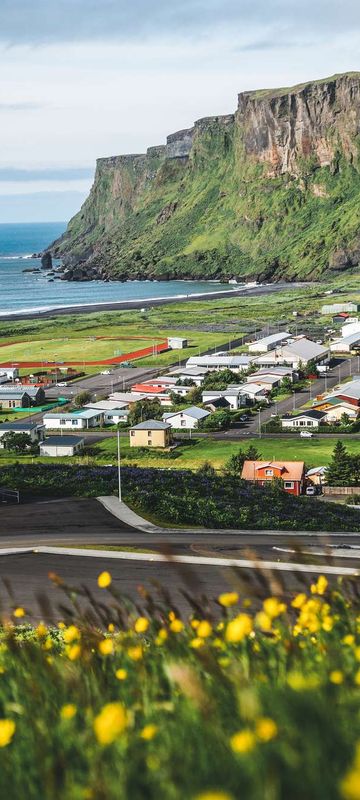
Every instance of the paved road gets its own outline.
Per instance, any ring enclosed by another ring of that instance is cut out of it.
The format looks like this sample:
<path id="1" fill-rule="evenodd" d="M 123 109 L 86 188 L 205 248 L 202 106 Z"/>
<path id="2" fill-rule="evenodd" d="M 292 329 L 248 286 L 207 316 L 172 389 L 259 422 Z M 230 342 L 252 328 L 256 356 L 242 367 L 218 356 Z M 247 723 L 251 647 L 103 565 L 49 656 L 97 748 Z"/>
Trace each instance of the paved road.
<path id="1" fill-rule="evenodd" d="M 64 598 L 61 591 L 48 582 L 48 572 L 55 572 L 76 588 L 86 584 L 97 596 L 105 598 L 96 585 L 96 576 L 104 569 L 111 569 L 115 587 L 135 598 L 140 584 L 144 584 L 149 588 L 157 581 L 166 588 L 182 611 L 189 610 L 188 602 L 181 593 L 185 590 L 197 595 L 203 593 L 212 598 L 225 588 L 237 586 L 244 592 L 254 591 L 260 595 L 269 590 L 264 587 L 258 574 L 250 569 L 235 570 L 206 565 L 194 566 L 110 560 L 105 557 L 92 558 L 42 554 L 1 555 L 1 547 L 34 547 L 38 545 L 115 545 L 120 548 L 130 547 L 135 549 L 204 556 L 255 557 L 270 561 L 299 561 L 298 547 L 317 552 L 330 541 L 333 548 L 336 544 L 360 546 L 360 536 L 356 534 L 306 535 L 295 535 L 246 531 L 240 534 L 212 532 L 202 533 L 177 531 L 151 534 L 129 527 L 111 515 L 95 500 L 71 499 L 2 507 L 0 521 L 0 599 L 3 610 L 9 611 L 16 603 L 32 609 L 34 620 L 46 616 L 35 598 L 46 591 L 56 605 Z M 355 557 L 340 558 L 341 553 L 348 554 L 349 550 L 339 550 L 339 558 L 328 558 L 308 554 L 303 558 L 316 564 L 324 562 L 343 567 L 359 567 L 360 563 Z M 284 583 L 286 591 L 300 589 L 307 576 L 282 572 L 277 574 L 277 585 Z M 13 601 L 5 588 L 9 581 L 15 596 Z M 294 542 L 296 551 L 293 555 L 273 548 L 294 549 Z M 54 618 L 59 618 L 59 612 L 52 612 Z"/>
<path id="2" fill-rule="evenodd" d="M 65 387 L 54 386 L 46 391 L 47 399 L 56 399 L 60 397 L 72 398 L 82 391 L 88 391 L 92 393 L 94 400 L 97 393 L 100 396 L 108 395 L 114 391 L 121 391 L 126 390 L 133 384 L 152 377 L 159 373 L 159 368 L 155 369 L 151 368 L 136 368 L 120 367 L 112 370 L 110 375 L 103 375 L 99 373 L 85 377 Z"/>

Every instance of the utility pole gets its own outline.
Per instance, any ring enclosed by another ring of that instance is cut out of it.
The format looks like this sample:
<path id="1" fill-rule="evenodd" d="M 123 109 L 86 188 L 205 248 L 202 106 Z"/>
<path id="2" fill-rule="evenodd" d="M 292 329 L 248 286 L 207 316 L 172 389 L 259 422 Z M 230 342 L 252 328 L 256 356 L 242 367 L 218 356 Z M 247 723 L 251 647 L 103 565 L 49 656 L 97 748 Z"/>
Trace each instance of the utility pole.
<path id="1" fill-rule="evenodd" d="M 122 501 L 121 478 L 121 474 L 120 443 L 120 432 L 118 427 L 117 434 L 117 438 L 118 460 L 118 497 L 120 504 Z"/>
<path id="2" fill-rule="evenodd" d="M 258 412 L 258 427 L 259 437 L 260 439 L 262 434 L 261 429 L 261 410 L 259 407 Z"/>

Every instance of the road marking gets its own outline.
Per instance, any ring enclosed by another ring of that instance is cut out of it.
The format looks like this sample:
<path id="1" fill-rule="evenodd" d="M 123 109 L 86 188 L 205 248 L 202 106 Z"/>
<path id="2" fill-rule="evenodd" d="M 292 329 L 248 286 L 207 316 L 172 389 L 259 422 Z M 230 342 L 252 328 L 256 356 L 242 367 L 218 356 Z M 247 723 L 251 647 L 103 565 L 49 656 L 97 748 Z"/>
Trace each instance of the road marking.
<path id="1" fill-rule="evenodd" d="M 240 568 L 295 572 L 303 572 L 309 574 L 319 574 L 319 572 L 330 575 L 359 576 L 359 571 L 353 568 L 339 567 L 327 565 L 310 565 L 298 563 L 277 562 L 247 559 L 213 558 L 174 555 L 170 557 L 162 554 L 132 553 L 121 551 L 117 552 L 87 549 L 69 548 L 61 548 L 40 546 L 31 550 L 34 553 L 96 558 L 125 560 L 157 563 L 180 564 L 186 564 L 196 566 L 206 566 Z"/>
<path id="2" fill-rule="evenodd" d="M 349 558 L 360 559 L 360 548 L 357 546 L 351 546 L 351 550 L 347 550 L 344 552 L 340 550 L 329 549 L 328 551 L 324 550 L 318 551 L 313 550 L 311 551 L 302 550 L 301 555 L 322 556 L 341 558 Z M 285 548 L 274 546 L 273 545 L 272 549 L 278 552 L 288 553 L 293 554 L 299 552 L 290 548 Z"/>

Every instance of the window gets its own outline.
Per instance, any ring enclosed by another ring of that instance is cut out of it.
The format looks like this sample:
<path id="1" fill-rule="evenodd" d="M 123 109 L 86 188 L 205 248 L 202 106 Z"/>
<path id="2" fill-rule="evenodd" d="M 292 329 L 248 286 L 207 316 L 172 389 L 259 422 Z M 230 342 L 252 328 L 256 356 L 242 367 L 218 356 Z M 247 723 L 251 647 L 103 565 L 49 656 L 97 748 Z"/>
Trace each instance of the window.
<path id="1" fill-rule="evenodd" d="M 148 437 L 151 438 L 152 434 L 152 432 L 150 431 L 148 431 Z"/>
<path id="2" fill-rule="evenodd" d="M 293 489 L 294 487 L 294 482 L 292 481 L 285 481 L 284 484 L 284 489 Z"/>
<path id="3" fill-rule="evenodd" d="M 135 431 L 130 431 L 131 438 L 132 437 L 136 436 L 135 435 Z"/>
<path id="4" fill-rule="evenodd" d="M 181 426 L 186 426 L 186 421 L 185 419 L 181 419 Z"/>
<path id="5" fill-rule="evenodd" d="M 60 419 L 60 425 L 65 425 L 66 423 L 66 421 L 64 419 Z"/>
<path id="6" fill-rule="evenodd" d="M 273 476 L 273 470 L 271 469 L 266 469 L 265 471 L 265 475 L 268 476 Z"/>
<path id="7" fill-rule="evenodd" d="M 76 420 L 72 420 L 72 423 L 70 423 L 74 426 L 76 426 L 78 421 Z"/>

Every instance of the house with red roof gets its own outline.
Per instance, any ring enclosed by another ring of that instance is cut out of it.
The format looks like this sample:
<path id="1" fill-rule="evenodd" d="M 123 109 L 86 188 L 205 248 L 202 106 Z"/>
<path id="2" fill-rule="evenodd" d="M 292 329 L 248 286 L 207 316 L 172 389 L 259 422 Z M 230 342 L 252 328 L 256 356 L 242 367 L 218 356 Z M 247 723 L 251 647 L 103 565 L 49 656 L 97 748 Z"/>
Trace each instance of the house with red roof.
<path id="1" fill-rule="evenodd" d="M 244 463 L 241 478 L 258 484 L 258 485 L 263 486 L 268 482 L 279 478 L 283 483 L 284 490 L 290 494 L 297 496 L 301 495 L 304 489 L 305 475 L 305 464 L 301 461 L 260 461 L 246 460 Z"/>

